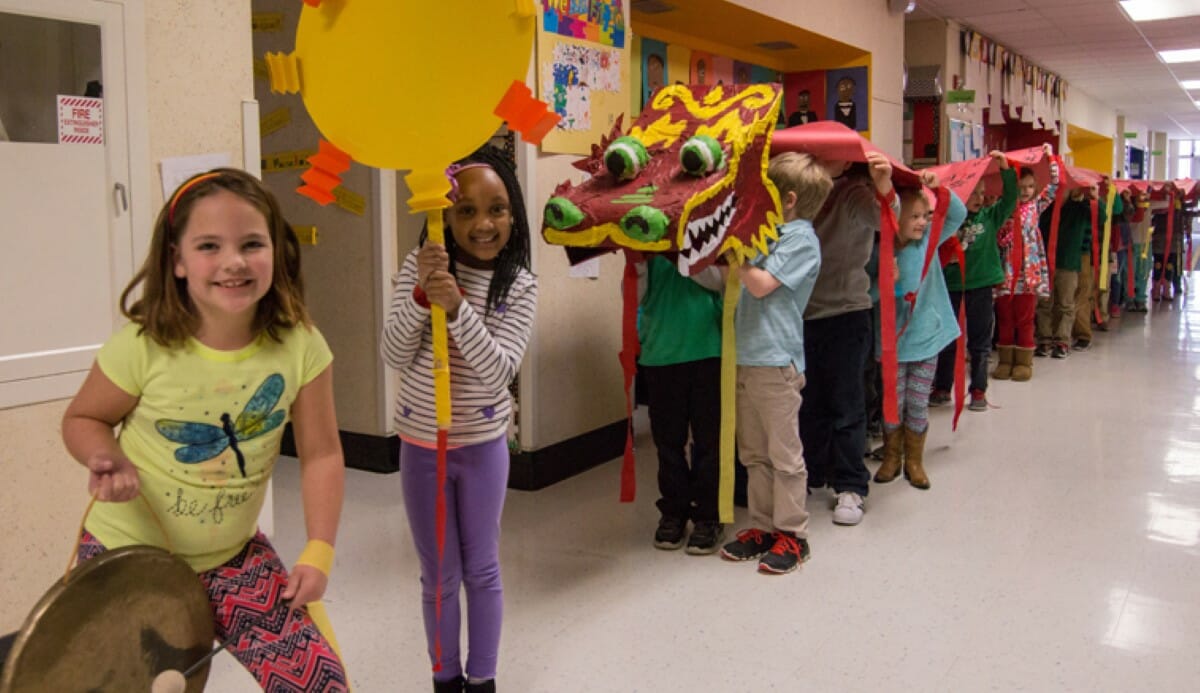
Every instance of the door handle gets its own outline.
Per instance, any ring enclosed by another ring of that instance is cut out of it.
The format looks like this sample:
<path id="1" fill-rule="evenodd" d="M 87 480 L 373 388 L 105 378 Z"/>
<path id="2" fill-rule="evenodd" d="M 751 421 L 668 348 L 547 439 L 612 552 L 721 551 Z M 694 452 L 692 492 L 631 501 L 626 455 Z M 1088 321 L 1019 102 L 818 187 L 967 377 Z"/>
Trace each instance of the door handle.
<path id="1" fill-rule="evenodd" d="M 114 199 L 121 211 L 128 211 L 128 203 L 126 189 L 125 185 L 119 182 L 114 185 Z"/>

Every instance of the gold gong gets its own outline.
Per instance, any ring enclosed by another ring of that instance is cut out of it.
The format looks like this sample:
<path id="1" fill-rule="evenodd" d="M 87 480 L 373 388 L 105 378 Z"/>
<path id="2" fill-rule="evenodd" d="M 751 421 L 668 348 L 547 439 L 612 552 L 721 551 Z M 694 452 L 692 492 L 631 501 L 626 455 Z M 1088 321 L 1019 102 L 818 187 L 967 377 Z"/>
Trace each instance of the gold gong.
<path id="1" fill-rule="evenodd" d="M 214 642 L 213 618 L 207 594 L 197 575 L 184 561 L 161 549 L 145 546 L 130 546 L 103 553 L 75 568 L 65 583 L 61 579 L 38 601 L 18 633 L 0 676 L 0 693 L 48 692 L 147 693 L 157 673 L 167 669 L 184 670 L 208 653 Z M 208 673 L 207 665 L 188 679 L 187 693 L 202 692 Z"/>

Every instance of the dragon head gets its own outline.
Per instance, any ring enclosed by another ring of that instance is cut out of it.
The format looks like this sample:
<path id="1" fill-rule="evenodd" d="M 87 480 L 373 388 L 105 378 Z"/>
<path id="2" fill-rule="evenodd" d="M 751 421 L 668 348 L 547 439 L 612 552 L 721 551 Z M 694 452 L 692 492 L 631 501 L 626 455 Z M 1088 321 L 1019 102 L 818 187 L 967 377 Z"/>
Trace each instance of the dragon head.
<path id="1" fill-rule="evenodd" d="M 687 277 L 706 267 L 731 249 L 742 259 L 766 251 L 766 240 L 776 238 L 775 226 L 782 221 L 779 192 L 766 176 L 770 143 L 781 101 L 779 84 L 667 86 L 657 91 L 627 135 L 618 137 L 619 121 L 611 139 L 605 137 L 590 157 L 575 164 L 593 177 L 578 185 L 562 182 L 545 206 L 543 235 L 548 243 L 577 248 L 621 249 L 674 255 L 679 272 Z"/>

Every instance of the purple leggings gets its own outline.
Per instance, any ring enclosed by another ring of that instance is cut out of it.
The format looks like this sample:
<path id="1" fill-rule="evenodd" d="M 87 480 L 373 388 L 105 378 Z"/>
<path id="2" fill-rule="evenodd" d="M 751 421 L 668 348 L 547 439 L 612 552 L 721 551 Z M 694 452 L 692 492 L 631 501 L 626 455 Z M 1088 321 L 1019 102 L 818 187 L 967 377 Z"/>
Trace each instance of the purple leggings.
<path id="1" fill-rule="evenodd" d="M 445 681 L 463 673 L 460 654 L 461 617 L 459 599 L 460 584 L 465 585 L 469 630 L 469 646 L 466 673 L 477 679 L 495 678 L 503 607 L 503 598 L 499 559 L 499 530 L 509 471 L 509 453 L 504 435 L 491 441 L 450 450 L 447 457 L 446 502 L 447 516 L 441 576 L 442 614 L 440 636 L 442 648 L 441 669 L 434 678 Z M 400 469 L 407 516 L 420 562 L 424 620 L 431 663 L 437 664 L 435 651 L 435 590 L 438 568 L 435 508 L 437 496 L 436 451 L 401 442 Z"/>

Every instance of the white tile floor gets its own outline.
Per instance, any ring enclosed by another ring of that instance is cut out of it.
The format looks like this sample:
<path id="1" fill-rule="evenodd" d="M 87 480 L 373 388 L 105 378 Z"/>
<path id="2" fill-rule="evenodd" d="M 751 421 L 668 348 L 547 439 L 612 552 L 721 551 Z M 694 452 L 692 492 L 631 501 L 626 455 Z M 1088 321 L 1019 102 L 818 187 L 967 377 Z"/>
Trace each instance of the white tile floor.
<path id="1" fill-rule="evenodd" d="M 639 437 L 639 500 L 633 505 L 618 504 L 618 463 L 611 463 L 539 492 L 509 492 L 501 544 L 507 606 L 498 682 L 504 691 L 946 691 L 1195 691 L 1200 669 L 1200 302 L 1179 300 L 1145 315 L 1127 314 L 1116 331 L 1097 335 L 1093 349 L 1061 361 L 1037 359 L 1032 383 L 994 382 L 989 413 L 964 412 L 959 433 L 951 434 L 949 410 L 936 410 L 926 460 L 934 488 L 923 493 L 901 481 L 873 487 L 863 524 L 854 528 L 832 526 L 829 495 L 811 496 L 813 559 L 796 573 L 778 578 L 757 575 L 753 566 L 653 549 L 654 456 L 645 424 Z M 420 621 L 417 567 L 401 505 L 399 478 L 351 471 L 336 569 L 327 600 L 356 689 L 367 693 L 428 690 L 430 677 Z M 276 478 L 277 545 L 283 555 L 294 557 L 304 541 L 294 465 L 281 465 Z M 256 688 L 226 655 L 215 666 L 208 690 L 232 692 Z"/>

